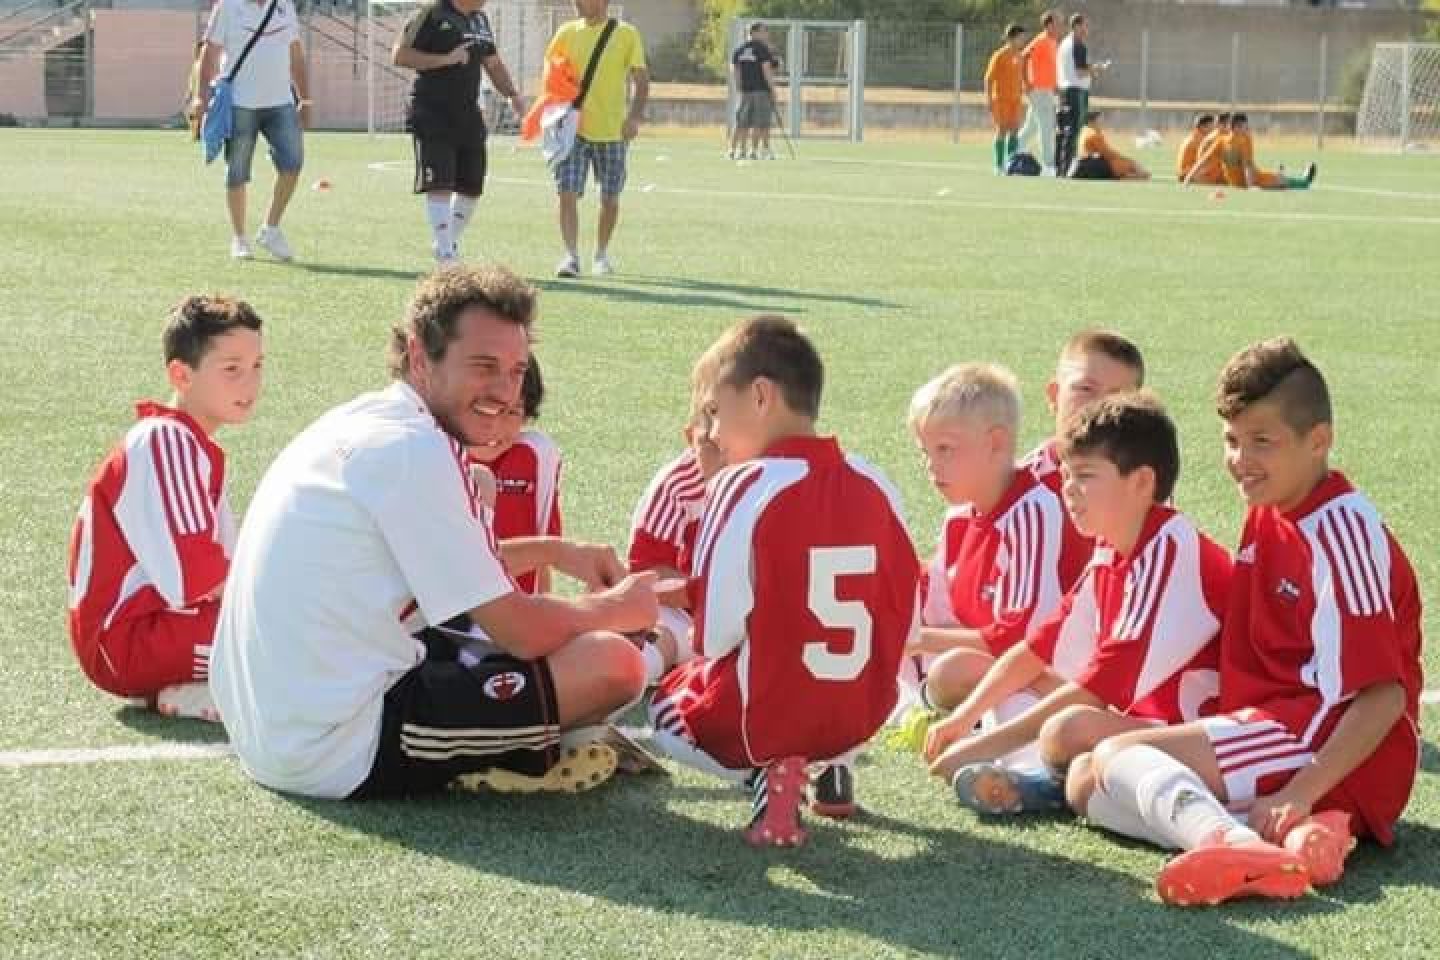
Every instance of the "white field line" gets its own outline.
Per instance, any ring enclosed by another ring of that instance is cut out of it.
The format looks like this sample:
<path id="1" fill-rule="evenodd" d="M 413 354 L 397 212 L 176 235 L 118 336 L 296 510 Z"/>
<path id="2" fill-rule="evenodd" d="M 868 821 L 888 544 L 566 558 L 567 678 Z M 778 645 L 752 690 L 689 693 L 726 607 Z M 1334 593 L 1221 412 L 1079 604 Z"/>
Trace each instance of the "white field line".
<path id="1" fill-rule="evenodd" d="M 1083 213 L 1100 216 L 1130 217 L 1146 219 L 1165 218 L 1201 220 L 1250 221 L 1289 223 L 1341 223 L 1402 225 L 1432 227 L 1440 226 L 1440 216 L 1381 215 L 1291 212 L 1241 211 L 1206 208 L 1163 208 L 976 200 L 936 196 L 918 197 L 771 191 L 722 190 L 710 188 L 671 187 L 647 184 L 643 192 L 688 196 L 869 206 L 971 209 L 1044 214 Z M 491 182 L 521 186 L 550 187 L 552 181 L 526 178 L 492 177 Z M 367 165 L 370 169 L 379 171 L 401 168 L 407 161 L 378 161 Z"/>
<path id="2" fill-rule="evenodd" d="M 227 743 L 208 744 L 167 744 L 89 748 L 70 748 L 6 751 L 0 752 L 0 769 L 16 769 L 35 766 L 80 765 L 119 761 L 212 759 L 233 755 L 233 748 Z"/>

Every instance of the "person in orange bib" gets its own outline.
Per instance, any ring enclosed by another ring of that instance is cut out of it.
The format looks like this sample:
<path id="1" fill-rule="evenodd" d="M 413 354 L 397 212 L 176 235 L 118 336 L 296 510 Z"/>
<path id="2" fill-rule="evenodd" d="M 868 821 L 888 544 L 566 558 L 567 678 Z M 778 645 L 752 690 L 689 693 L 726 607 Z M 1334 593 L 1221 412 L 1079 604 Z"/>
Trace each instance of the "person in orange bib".
<path id="1" fill-rule="evenodd" d="M 1215 126 L 1215 116 L 1209 113 L 1203 113 L 1196 116 L 1193 128 L 1181 145 L 1177 158 L 1176 177 L 1178 182 L 1183 184 L 1188 181 L 1200 157 L 1203 144 Z"/>
<path id="2" fill-rule="evenodd" d="M 1242 113 L 1237 113 L 1232 116 L 1230 133 L 1222 142 L 1219 153 L 1225 182 L 1232 187 L 1243 189 L 1254 187 L 1262 189 L 1307 189 L 1315 178 L 1317 170 L 1315 163 L 1309 164 L 1303 177 L 1288 177 L 1283 171 L 1275 172 L 1261 170 L 1255 165 L 1252 140 L 1248 124 L 1248 117 Z"/>
<path id="3" fill-rule="evenodd" d="M 1101 112 L 1092 111 L 1087 114 L 1085 127 L 1081 131 L 1076 162 L 1069 176 L 1085 179 L 1148 180 L 1151 176 L 1149 172 L 1133 160 L 1122 155 L 1109 144 L 1101 128 Z M 1088 176 L 1079 171 L 1085 166 L 1096 167 L 1096 172 Z M 1108 173 L 1108 177 L 1100 170 L 1097 160 L 1102 162 Z"/>
<path id="4" fill-rule="evenodd" d="M 996 174 L 1003 174 L 1010 156 L 1018 150 L 1019 143 L 1018 132 L 1024 118 L 1025 83 L 1023 62 L 1021 56 L 1026 29 L 1022 26 L 1012 23 L 1005 29 L 1005 43 L 991 55 L 984 77 L 984 84 L 989 107 L 995 128 L 994 155 Z"/>

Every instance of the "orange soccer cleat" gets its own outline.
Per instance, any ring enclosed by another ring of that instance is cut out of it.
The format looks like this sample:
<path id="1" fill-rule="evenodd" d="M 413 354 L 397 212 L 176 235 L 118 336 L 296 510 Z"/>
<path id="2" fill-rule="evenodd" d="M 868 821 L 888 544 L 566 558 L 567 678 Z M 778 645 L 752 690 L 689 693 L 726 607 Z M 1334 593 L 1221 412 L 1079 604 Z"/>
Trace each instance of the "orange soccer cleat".
<path id="1" fill-rule="evenodd" d="M 1312 882 L 1317 886 L 1328 886 L 1338 881 L 1343 874 L 1346 859 L 1357 843 L 1350 829 L 1351 814 L 1341 811 L 1327 811 L 1311 816 L 1289 831 L 1283 842 L 1284 848 L 1299 857 L 1305 864 Z"/>
<path id="2" fill-rule="evenodd" d="M 1155 883 L 1162 902 L 1175 906 L 1217 905 L 1222 902 L 1247 897 L 1293 899 L 1304 895 L 1310 889 L 1310 879 L 1304 861 L 1297 855 L 1281 847 L 1260 840 L 1231 845 L 1217 843 L 1196 848 L 1172 859 L 1161 871 Z"/>

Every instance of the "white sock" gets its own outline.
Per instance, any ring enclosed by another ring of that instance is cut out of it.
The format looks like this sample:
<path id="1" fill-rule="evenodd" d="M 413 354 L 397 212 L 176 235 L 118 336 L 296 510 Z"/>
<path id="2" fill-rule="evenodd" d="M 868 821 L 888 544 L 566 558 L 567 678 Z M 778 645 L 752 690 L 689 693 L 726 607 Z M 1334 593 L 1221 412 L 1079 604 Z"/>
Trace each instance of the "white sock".
<path id="1" fill-rule="evenodd" d="M 981 726 L 983 730 L 988 730 L 1007 722 L 1024 714 L 1039 702 L 1039 697 L 1029 690 L 1023 690 L 1009 696 L 982 718 Z M 1037 742 L 1031 742 L 997 759 L 1000 764 L 1008 769 L 1018 770 L 1040 768 L 1044 766 Z"/>
<path id="2" fill-rule="evenodd" d="M 733 769 L 725 767 L 707 753 L 691 742 L 666 730 L 656 729 L 653 734 L 652 743 L 658 751 L 671 759 L 697 770 L 733 783 L 743 783 L 751 773 L 751 768 Z"/>
<path id="3" fill-rule="evenodd" d="M 1145 841 L 1163 849 L 1171 849 L 1169 842 L 1150 828 L 1136 811 L 1114 799 L 1105 791 L 1097 786 L 1093 791 L 1086 807 L 1085 817 L 1093 825 L 1121 835 Z"/>
<path id="4" fill-rule="evenodd" d="M 641 652 L 645 668 L 645 681 L 647 687 L 655 685 L 666 672 L 666 667 L 662 653 L 654 643 L 647 643 Z"/>
<path id="5" fill-rule="evenodd" d="M 437 255 L 448 255 L 453 249 L 453 242 L 451 226 L 451 208 L 449 199 L 427 196 L 425 203 L 427 219 L 429 223 Z"/>
<path id="6" fill-rule="evenodd" d="M 461 194 L 454 193 L 450 205 L 450 232 L 451 242 L 457 246 L 472 217 L 478 198 Z"/>
<path id="7" fill-rule="evenodd" d="M 1228 812 L 1196 773 L 1162 751 L 1146 745 L 1128 747 L 1111 758 L 1101 788 L 1120 804 L 1131 807 L 1166 846 L 1187 850 L 1194 849 L 1209 842 L 1218 834 L 1224 834 L 1225 843 L 1236 843 L 1260 839 L 1257 835 Z"/>

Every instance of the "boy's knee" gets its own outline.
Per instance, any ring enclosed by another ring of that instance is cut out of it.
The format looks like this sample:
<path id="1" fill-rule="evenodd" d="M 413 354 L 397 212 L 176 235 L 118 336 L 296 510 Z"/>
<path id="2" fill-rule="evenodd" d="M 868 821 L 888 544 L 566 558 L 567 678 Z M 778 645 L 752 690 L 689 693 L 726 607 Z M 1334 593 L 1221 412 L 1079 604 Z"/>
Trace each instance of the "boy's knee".
<path id="1" fill-rule="evenodd" d="M 1065 780 L 1065 793 L 1067 805 L 1078 815 L 1085 815 L 1091 796 L 1096 788 L 1096 780 L 1091 753 L 1082 753 L 1071 761 Z"/>
<path id="2" fill-rule="evenodd" d="M 642 694 L 645 686 L 645 667 L 642 654 L 629 640 L 618 634 L 607 632 L 594 635 L 599 647 L 594 664 L 602 684 L 622 702 L 632 701 Z"/>
<path id="3" fill-rule="evenodd" d="M 1081 705 L 1070 705 L 1045 720 L 1041 728 L 1038 739 L 1043 758 L 1051 767 L 1062 768 L 1076 755 L 1089 748 L 1090 733 L 1088 721 L 1095 709 Z"/>

